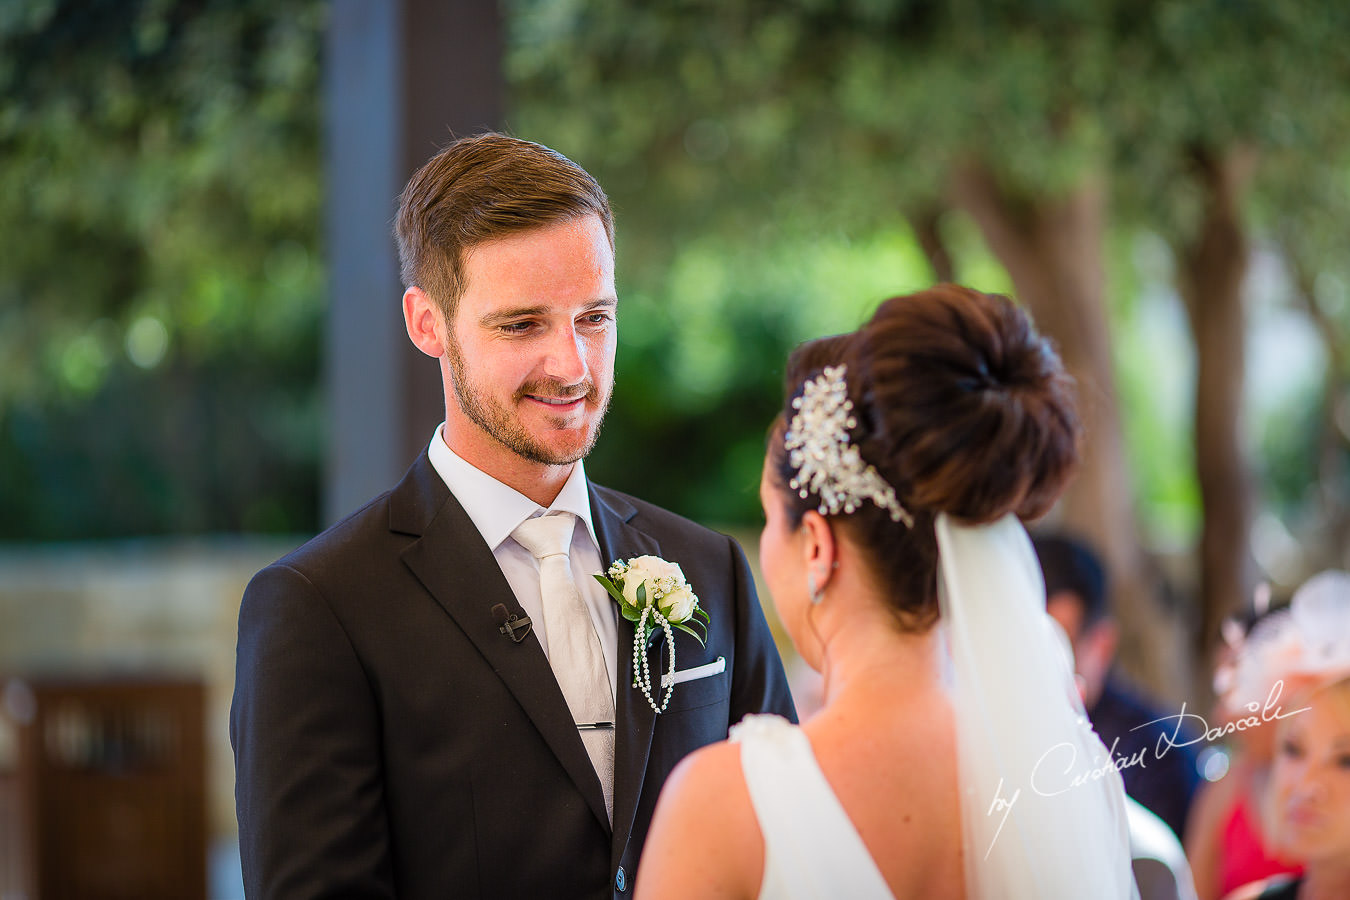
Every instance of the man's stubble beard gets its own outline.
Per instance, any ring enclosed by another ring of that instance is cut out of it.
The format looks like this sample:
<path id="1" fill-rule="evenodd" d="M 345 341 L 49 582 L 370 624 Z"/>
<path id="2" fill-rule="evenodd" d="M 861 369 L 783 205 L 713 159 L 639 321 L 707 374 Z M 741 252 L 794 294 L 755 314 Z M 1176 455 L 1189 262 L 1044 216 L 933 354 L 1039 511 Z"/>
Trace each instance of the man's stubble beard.
<path id="1" fill-rule="evenodd" d="M 604 398 L 587 441 L 577 451 L 557 454 L 539 442 L 511 415 L 511 411 L 499 405 L 469 379 L 462 354 L 453 336 L 448 334 L 445 348 L 452 375 L 452 393 L 459 408 L 470 420 L 492 438 L 515 454 L 531 462 L 555 466 L 568 465 L 586 457 L 593 448 L 599 436 L 612 394 Z M 569 386 L 554 382 L 534 382 L 523 385 L 512 398 L 518 400 L 527 394 L 546 396 L 563 396 L 563 390 Z M 592 379 L 587 384 L 586 398 L 588 403 L 598 399 L 597 389 Z"/>

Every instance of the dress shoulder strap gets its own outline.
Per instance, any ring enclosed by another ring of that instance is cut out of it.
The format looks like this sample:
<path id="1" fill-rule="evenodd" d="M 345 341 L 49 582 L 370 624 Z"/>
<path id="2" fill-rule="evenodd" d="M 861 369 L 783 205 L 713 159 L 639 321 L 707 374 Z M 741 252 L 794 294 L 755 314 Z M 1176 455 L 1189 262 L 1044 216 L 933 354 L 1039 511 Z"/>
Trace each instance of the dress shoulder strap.
<path id="1" fill-rule="evenodd" d="M 731 740 L 740 744 L 742 771 L 765 843 L 764 875 L 759 900 L 806 900 L 847 897 L 859 900 L 894 900 L 883 876 L 821 770 L 803 730 L 777 715 L 750 715 L 732 729 Z"/>

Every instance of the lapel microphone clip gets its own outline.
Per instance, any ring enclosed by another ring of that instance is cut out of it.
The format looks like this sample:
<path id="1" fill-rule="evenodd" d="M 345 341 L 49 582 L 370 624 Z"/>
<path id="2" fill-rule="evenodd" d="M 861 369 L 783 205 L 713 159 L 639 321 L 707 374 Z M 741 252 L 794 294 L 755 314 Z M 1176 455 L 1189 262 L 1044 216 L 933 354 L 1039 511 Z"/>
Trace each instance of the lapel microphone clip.
<path id="1" fill-rule="evenodd" d="M 505 604 L 494 604 L 490 611 L 499 624 L 499 632 L 511 638 L 513 642 L 520 643 L 529 635 L 532 629 L 532 623 L 528 616 L 518 616 L 512 613 L 508 614 Z"/>

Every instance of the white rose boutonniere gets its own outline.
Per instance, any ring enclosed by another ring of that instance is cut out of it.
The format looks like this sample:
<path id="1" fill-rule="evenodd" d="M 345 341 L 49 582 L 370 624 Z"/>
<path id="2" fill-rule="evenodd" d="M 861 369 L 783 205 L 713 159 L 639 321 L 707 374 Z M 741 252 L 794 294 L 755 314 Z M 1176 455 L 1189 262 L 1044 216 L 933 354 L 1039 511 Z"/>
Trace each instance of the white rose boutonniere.
<path id="1" fill-rule="evenodd" d="M 699 605 L 697 596 L 687 582 L 679 565 L 654 556 L 639 556 L 626 561 L 617 560 L 611 564 L 606 573 L 593 575 L 618 604 L 624 618 L 635 623 L 633 653 L 634 687 L 640 688 L 655 712 L 664 711 L 674 690 L 673 683 L 669 687 L 659 707 L 651 692 L 651 676 L 647 653 L 647 639 L 658 627 L 664 631 L 669 649 L 668 674 L 673 676 L 675 664 L 674 628 L 689 634 L 703 645 L 709 616 Z"/>

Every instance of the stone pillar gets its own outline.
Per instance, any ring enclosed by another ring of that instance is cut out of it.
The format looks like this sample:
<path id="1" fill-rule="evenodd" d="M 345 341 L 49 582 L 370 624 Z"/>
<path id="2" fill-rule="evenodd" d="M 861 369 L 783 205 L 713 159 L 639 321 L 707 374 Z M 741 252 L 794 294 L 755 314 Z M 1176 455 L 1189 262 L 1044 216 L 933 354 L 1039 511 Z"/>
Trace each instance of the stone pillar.
<path id="1" fill-rule="evenodd" d="M 322 525 L 336 521 L 397 481 L 444 416 L 438 366 L 409 343 L 402 320 L 397 255 L 392 229 L 399 194 L 411 173 L 451 138 L 501 126 L 504 117 L 503 26 L 496 0 L 334 0 L 331 7 L 325 70 L 327 174 L 326 229 L 330 300 L 326 339 L 327 422 Z"/>

